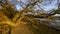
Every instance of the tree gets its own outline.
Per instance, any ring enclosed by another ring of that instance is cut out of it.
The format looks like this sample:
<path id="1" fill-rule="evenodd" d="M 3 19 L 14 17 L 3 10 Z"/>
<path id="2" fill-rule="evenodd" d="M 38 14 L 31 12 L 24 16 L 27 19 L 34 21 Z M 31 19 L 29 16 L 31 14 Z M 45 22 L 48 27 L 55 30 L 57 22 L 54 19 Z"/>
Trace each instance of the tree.
<path id="1" fill-rule="evenodd" d="M 60 14 L 60 9 L 58 10 L 51 10 L 51 12 L 46 13 L 44 9 L 40 7 L 42 6 L 38 4 L 41 3 L 42 3 L 43 0 L 36 0 L 38 1 L 34 0 L 31 0 L 30 3 L 26 4 L 23 4 L 27 7 L 23 7 L 23 5 L 20 6 L 24 9 L 23 10 L 17 11 L 16 6 L 15 8 L 15 4 L 12 4 L 8 3 L 8 0 L 1 0 L 0 3 L 0 7 L 3 7 L 0 9 L 0 13 L 3 15 L 0 15 L 1 16 L 0 19 L 3 18 L 5 19 L 2 19 L 6 21 L 2 21 L 1 25 L 2 24 L 6 24 L 12 27 L 16 27 L 16 26 L 20 25 L 20 23 L 24 22 L 25 23 L 30 22 L 27 24 L 31 24 L 32 26 L 33 27 L 39 29 L 38 27 L 41 26 L 39 24 L 41 23 L 49 26 L 50 27 L 56 28 L 56 29 L 60 30 L 60 22 L 59 24 L 60 20 L 59 20 L 53 15 L 58 14 Z M 38 6 L 39 8 L 39 10 L 35 10 L 35 6 Z M 31 12 L 33 14 L 28 14 L 28 12 Z M 40 14 L 40 12 L 40 11 L 44 12 Z M 55 22 L 57 23 L 52 23 Z M 35 15 L 36 13 L 37 15 Z M 2 2 L 3 1 L 5 2 Z M 44 4 L 44 3 L 43 2 L 43 4 Z M 38 12 L 37 13 L 37 11 L 38 11 Z M 36 20 L 36 18 L 37 18 L 37 19 Z M 27 19 L 27 20 L 26 21 L 26 19 Z M 40 23 L 37 23 L 38 22 Z M 39 14 L 38 14 L 38 13 L 39 13 Z"/>

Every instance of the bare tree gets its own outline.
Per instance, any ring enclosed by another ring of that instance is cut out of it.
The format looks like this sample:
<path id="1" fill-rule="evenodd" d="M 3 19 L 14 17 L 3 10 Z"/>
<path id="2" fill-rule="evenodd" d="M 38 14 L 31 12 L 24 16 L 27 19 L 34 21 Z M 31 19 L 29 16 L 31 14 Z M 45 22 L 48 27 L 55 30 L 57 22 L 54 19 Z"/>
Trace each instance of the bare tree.
<path id="1" fill-rule="evenodd" d="M 2 8 L 0 9 L 0 12 L 2 15 L 0 15 L 1 17 L 0 17 L 0 20 L 1 18 L 5 18 L 2 20 L 1 24 L 6 24 L 12 27 L 16 27 L 21 24 L 20 23 L 24 22 L 24 23 L 29 23 L 29 24 L 32 24 L 33 27 L 35 27 L 35 28 L 39 26 L 40 22 L 41 24 L 44 24 L 50 27 L 55 28 L 57 29 L 60 30 L 60 20 L 56 18 L 59 17 L 60 18 L 59 16 L 56 17 L 56 16 L 54 16 L 55 14 L 60 14 L 60 9 L 58 8 L 58 10 L 51 10 L 51 12 L 48 13 L 44 13 L 45 12 L 45 10 L 41 8 L 41 6 L 40 5 L 38 5 L 38 3 L 42 3 L 43 0 L 30 0 L 30 3 L 24 5 L 26 5 L 26 7 L 24 7 L 21 5 L 22 8 L 23 8 L 23 10 L 17 11 L 17 9 L 16 8 L 15 5 L 16 3 L 15 4 L 11 4 L 8 2 L 8 0 L 4 0 L 4 2 L 2 2 L 3 0 L 0 1 L 0 5 Z M 36 10 L 34 9 L 34 6 L 36 6 L 36 5 L 39 7 L 39 10 Z M 31 12 L 31 14 L 28 13 Z M 41 12 L 41 11 L 43 11 Z M 42 13 L 40 14 L 40 13 Z M 35 15 L 35 14 L 37 14 Z M 25 19 L 25 18 L 27 18 Z M 39 14 L 38 13 L 39 13 Z M 27 19 L 27 20 L 26 19 Z M 56 23 L 55 23 L 56 22 Z M 38 25 L 38 26 L 37 25 Z"/>

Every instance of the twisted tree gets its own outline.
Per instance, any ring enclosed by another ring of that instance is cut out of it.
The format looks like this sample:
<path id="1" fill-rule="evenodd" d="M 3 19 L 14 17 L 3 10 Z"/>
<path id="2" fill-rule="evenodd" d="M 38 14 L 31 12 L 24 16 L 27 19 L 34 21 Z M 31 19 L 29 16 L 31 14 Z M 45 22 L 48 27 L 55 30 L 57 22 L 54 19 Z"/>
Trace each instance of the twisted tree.
<path id="1" fill-rule="evenodd" d="M 31 3 L 26 4 L 23 3 L 24 4 L 25 6 L 25 7 L 22 5 L 20 5 L 23 9 L 24 10 L 20 10 L 18 11 L 15 6 L 17 3 L 13 4 L 9 3 L 8 0 L 0 0 L 0 8 L 1 6 L 0 11 L 0 15 L 1 13 L 0 17 L 0 21 L 1 21 L 0 25 L 4 24 L 3 25 L 5 24 L 9 26 L 10 27 L 18 27 L 16 26 L 20 25 L 20 23 L 24 22 L 24 23 L 32 25 L 32 27 L 37 28 L 35 29 L 39 29 L 40 24 L 43 24 L 56 29 L 60 30 L 60 20 L 57 18 L 60 18 L 59 16 L 53 16 L 56 14 L 60 14 L 60 7 L 59 9 L 60 5 L 59 3 L 58 6 L 59 4 L 58 9 L 54 9 L 50 10 L 52 12 L 48 12 L 46 13 L 44 9 L 40 7 L 43 7 L 40 5 L 38 5 L 44 1 L 45 0 L 32 0 L 28 1 Z M 35 10 L 35 6 L 38 6 L 39 8 L 39 10 Z M 20 1 L 21 4 L 22 2 Z M 18 2 L 17 0 L 16 2 Z M 45 5 L 46 5 L 46 4 L 45 3 Z"/>

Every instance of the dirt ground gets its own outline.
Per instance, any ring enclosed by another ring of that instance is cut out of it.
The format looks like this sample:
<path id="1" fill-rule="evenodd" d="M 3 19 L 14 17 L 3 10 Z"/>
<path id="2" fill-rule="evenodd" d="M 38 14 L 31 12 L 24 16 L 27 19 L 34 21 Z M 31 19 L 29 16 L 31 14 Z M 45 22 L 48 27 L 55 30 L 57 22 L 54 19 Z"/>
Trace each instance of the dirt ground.
<path id="1" fill-rule="evenodd" d="M 12 28 L 11 34 L 60 34 L 60 31 L 47 26 L 42 24 L 40 24 L 39 29 L 35 29 L 34 27 L 24 24 L 21 24 L 15 28 Z"/>
<path id="2" fill-rule="evenodd" d="M 34 34 L 34 32 L 30 30 L 30 27 L 24 24 L 21 24 L 15 28 L 12 29 L 11 34 Z"/>

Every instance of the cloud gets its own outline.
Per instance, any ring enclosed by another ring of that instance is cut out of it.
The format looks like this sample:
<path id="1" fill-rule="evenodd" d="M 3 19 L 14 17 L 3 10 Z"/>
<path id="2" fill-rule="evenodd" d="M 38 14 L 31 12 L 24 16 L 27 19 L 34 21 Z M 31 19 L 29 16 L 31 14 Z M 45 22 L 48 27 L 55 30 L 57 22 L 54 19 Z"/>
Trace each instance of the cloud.
<path id="1" fill-rule="evenodd" d="M 46 1 L 42 1 L 40 4 L 40 5 L 43 10 L 48 11 L 58 9 L 58 0 L 54 0 L 48 1 L 50 0 L 45 0 Z"/>

